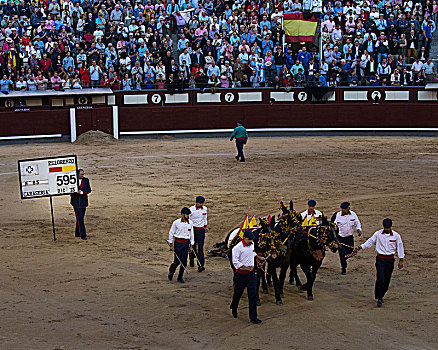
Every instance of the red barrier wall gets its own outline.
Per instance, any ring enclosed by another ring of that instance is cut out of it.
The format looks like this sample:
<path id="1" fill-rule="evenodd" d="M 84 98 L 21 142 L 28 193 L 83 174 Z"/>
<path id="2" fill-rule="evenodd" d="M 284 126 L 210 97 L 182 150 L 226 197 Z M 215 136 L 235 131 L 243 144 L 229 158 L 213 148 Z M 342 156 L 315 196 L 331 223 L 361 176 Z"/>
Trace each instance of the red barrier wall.
<path id="1" fill-rule="evenodd" d="M 32 135 L 60 134 L 65 135 L 69 135 L 70 131 L 69 110 L 58 109 L 56 110 L 31 110 L 23 112 L 6 112 L 0 113 L 0 136 L 14 136 L 21 135 L 25 136 Z"/>
<path id="2" fill-rule="evenodd" d="M 58 93 L 51 97 L 27 95 L 23 98 L 29 106 L 21 106 L 19 93 L 14 93 L 0 100 L 0 140 L 17 136 L 32 136 L 56 134 L 67 136 L 72 132 L 78 135 L 89 130 L 100 130 L 115 136 L 138 132 L 157 132 L 181 130 L 196 130 L 229 129 L 233 127 L 237 119 L 243 119 L 247 128 L 434 128 L 438 129 L 438 95 L 436 90 L 427 90 L 423 88 L 336 88 L 333 96 L 322 104 L 313 97 L 311 91 L 303 89 L 293 89 L 288 92 L 284 90 L 260 89 L 217 90 L 214 94 L 209 91 L 202 93 L 198 90 L 189 90 L 181 93 L 171 94 L 163 90 L 124 91 L 113 92 L 108 89 L 93 89 Z M 32 107 L 32 102 L 39 101 L 39 105 Z M 74 130 L 70 124 L 71 119 L 75 123 Z"/>

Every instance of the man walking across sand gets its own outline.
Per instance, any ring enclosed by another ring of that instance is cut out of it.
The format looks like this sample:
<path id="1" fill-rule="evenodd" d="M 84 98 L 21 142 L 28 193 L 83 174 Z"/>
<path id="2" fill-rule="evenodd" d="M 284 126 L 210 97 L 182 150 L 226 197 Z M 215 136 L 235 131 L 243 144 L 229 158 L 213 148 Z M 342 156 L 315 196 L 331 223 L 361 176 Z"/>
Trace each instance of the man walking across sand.
<path id="1" fill-rule="evenodd" d="M 255 253 L 253 241 L 255 237 L 251 230 L 246 230 L 243 235 L 243 240 L 232 249 L 232 262 L 235 268 L 234 290 L 232 302 L 230 306 L 234 318 L 238 317 L 237 310 L 240 299 L 245 289 L 247 289 L 249 304 L 249 311 L 250 321 L 255 324 L 258 324 L 262 322 L 257 316 L 257 308 L 256 304 L 257 298 L 257 278 L 254 267 L 255 258 L 259 261 L 265 261 L 265 258 L 259 256 Z"/>
<path id="2" fill-rule="evenodd" d="M 195 200 L 195 205 L 189 208 L 191 212 L 190 216 L 190 220 L 192 221 L 194 232 L 194 241 L 195 243 L 192 251 L 190 255 L 190 266 L 194 268 L 194 263 L 195 257 L 197 258 L 198 268 L 198 272 L 201 272 L 205 270 L 204 263 L 205 265 L 204 249 L 205 235 L 208 231 L 207 224 L 207 208 L 204 204 L 206 199 L 202 196 L 197 196 Z"/>
<path id="3" fill-rule="evenodd" d="M 383 220 L 383 228 L 377 231 L 363 244 L 357 248 L 354 249 L 353 254 L 355 255 L 360 250 L 366 249 L 376 245 L 375 249 L 377 254 L 376 259 L 376 264 L 377 276 L 375 284 L 375 298 L 377 301 L 377 307 L 381 307 L 384 301 L 383 298 L 388 290 L 394 266 L 395 259 L 394 256 L 397 250 L 399 260 L 398 265 L 398 269 L 403 269 L 404 251 L 404 246 L 400 234 L 393 230 L 392 229 L 392 220 L 388 218 Z"/>
<path id="4" fill-rule="evenodd" d="M 243 125 L 243 124 L 242 120 L 238 120 L 237 125 L 231 135 L 230 140 L 231 142 L 235 137 L 236 141 L 236 146 L 238 154 L 235 158 L 241 162 L 245 162 L 245 156 L 244 158 L 243 148 L 245 144 L 246 144 L 248 139 L 248 135 L 246 129 Z"/>
<path id="5" fill-rule="evenodd" d="M 301 215 L 303 222 L 308 223 L 313 223 L 313 225 L 320 225 L 322 216 L 322 214 L 319 210 L 315 209 L 316 205 L 316 201 L 312 199 L 308 201 L 308 209 L 305 211 L 301 213 Z"/>
<path id="6" fill-rule="evenodd" d="M 339 230 L 338 239 L 341 244 L 341 248 L 339 250 L 340 261 L 342 270 L 341 271 L 341 275 L 346 275 L 347 261 L 345 255 L 351 254 L 354 248 L 354 232 L 355 230 L 360 237 L 362 232 L 361 224 L 358 217 L 355 212 L 351 211 L 349 202 L 344 202 L 340 204 L 341 211 L 337 213 L 334 222 L 338 226 Z"/>
<path id="7" fill-rule="evenodd" d="M 174 221 L 169 232 L 169 237 L 168 241 L 170 248 L 174 253 L 174 260 L 169 268 L 168 279 L 172 280 L 177 267 L 181 264 L 177 280 L 179 283 L 184 283 L 183 275 L 185 270 L 187 267 L 187 262 L 188 254 L 191 253 L 194 242 L 193 225 L 189 218 L 191 212 L 189 208 L 185 207 L 181 209 L 181 218 Z"/>

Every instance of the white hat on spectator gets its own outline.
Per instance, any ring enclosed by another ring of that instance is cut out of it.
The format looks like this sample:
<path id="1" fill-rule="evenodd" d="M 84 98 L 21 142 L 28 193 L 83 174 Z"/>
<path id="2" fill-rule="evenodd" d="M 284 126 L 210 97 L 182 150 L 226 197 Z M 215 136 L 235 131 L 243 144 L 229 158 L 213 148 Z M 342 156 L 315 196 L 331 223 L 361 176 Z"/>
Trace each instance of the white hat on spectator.
<path id="1" fill-rule="evenodd" d="M 141 37 L 138 41 L 139 44 L 143 43 L 144 41 L 143 37 L 142 39 Z"/>

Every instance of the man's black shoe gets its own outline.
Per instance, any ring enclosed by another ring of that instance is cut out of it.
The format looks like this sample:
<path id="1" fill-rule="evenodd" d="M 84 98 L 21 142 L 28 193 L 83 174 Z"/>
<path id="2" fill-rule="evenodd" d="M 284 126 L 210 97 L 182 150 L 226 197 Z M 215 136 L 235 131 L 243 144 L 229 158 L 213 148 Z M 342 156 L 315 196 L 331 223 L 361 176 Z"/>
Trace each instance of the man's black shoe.
<path id="1" fill-rule="evenodd" d="M 382 300 L 378 300 L 377 303 L 377 307 L 382 307 L 382 303 L 383 305 Z"/>
<path id="2" fill-rule="evenodd" d="M 237 310 L 238 309 L 232 309 L 232 314 L 234 318 L 237 318 L 238 317 Z"/>
<path id="3" fill-rule="evenodd" d="M 346 275 L 346 269 L 344 268 L 342 268 L 341 274 L 344 275 Z"/>
<path id="4" fill-rule="evenodd" d="M 184 283 L 186 282 L 182 279 L 178 279 L 176 280 L 180 283 Z"/>
<path id="5" fill-rule="evenodd" d="M 87 237 L 81 237 L 82 240 L 87 240 Z"/>
<path id="6" fill-rule="evenodd" d="M 245 160 L 240 160 L 240 162 L 245 162 Z"/>
<path id="7" fill-rule="evenodd" d="M 173 278 L 173 274 L 171 273 L 168 274 L 168 279 L 171 281 Z"/>
<path id="8" fill-rule="evenodd" d="M 206 269 L 205 268 L 204 266 L 200 266 L 199 268 L 198 266 L 198 272 L 202 272 Z"/>
<path id="9" fill-rule="evenodd" d="M 235 156 L 235 159 L 238 160 L 239 160 L 239 156 Z"/>
<path id="10" fill-rule="evenodd" d="M 194 260 L 192 259 L 190 259 L 190 267 L 194 267 Z"/>
<path id="11" fill-rule="evenodd" d="M 257 318 L 253 319 L 251 319 L 251 323 L 258 324 L 262 323 L 262 320 L 261 320 Z"/>

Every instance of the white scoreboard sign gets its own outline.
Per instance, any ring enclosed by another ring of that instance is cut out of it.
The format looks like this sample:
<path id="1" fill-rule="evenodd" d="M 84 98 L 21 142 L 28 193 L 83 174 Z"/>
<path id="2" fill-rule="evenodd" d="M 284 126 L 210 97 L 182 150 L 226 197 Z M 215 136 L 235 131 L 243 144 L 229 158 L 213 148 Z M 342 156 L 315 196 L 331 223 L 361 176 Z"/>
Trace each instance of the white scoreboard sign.
<path id="1" fill-rule="evenodd" d="M 77 166 L 77 158 L 74 154 L 70 156 L 63 156 L 51 158 L 30 159 L 18 161 L 18 166 L 21 195 L 21 199 L 35 198 L 70 194 L 78 191 Z"/>

